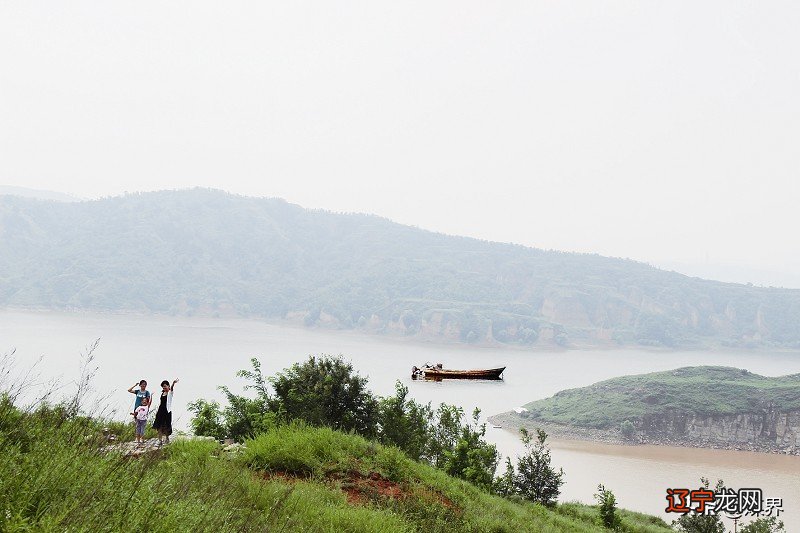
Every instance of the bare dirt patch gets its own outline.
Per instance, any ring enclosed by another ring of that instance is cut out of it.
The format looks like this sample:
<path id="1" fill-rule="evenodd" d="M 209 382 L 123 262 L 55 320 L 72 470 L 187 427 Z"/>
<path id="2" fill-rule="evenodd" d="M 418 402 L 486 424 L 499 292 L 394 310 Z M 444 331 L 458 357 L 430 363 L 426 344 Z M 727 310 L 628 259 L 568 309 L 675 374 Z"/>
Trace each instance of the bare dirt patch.
<path id="1" fill-rule="evenodd" d="M 356 470 L 351 470 L 346 472 L 331 472 L 325 476 L 328 481 L 337 485 L 345 493 L 348 503 L 355 505 L 363 505 L 373 502 L 384 502 L 388 500 L 401 501 L 411 498 L 433 504 L 438 504 L 460 514 L 461 509 L 452 501 L 441 493 L 432 488 L 417 486 L 412 486 L 407 483 L 399 483 L 388 479 L 377 472 L 370 472 L 365 474 Z M 262 479 L 270 481 L 279 481 L 289 483 L 293 483 L 307 478 L 292 472 L 280 471 L 266 471 L 259 474 Z"/>
<path id="2" fill-rule="evenodd" d="M 400 484 L 387 479 L 375 471 L 365 475 L 357 471 L 351 471 L 344 474 L 331 475 L 330 478 L 340 482 L 341 489 L 345 492 L 350 503 L 365 503 L 371 500 L 378 500 L 387 499 L 402 500 L 410 496 L 411 492 L 407 488 Z"/>

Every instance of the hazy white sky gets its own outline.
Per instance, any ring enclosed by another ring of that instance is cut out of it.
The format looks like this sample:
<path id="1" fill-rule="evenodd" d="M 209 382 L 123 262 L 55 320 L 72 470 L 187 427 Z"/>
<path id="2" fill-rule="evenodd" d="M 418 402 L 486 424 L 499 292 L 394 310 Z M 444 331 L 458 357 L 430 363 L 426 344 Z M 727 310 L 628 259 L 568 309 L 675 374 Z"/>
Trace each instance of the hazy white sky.
<path id="1" fill-rule="evenodd" d="M 522 1 L 206 2 L 42 2 L 0 1 L 0 184 L 57 190 L 83 197 L 112 195 L 127 191 L 208 186 L 250 195 L 277 196 L 307 207 L 374 213 L 429 229 L 542 247 L 628 257 L 663 265 L 733 265 L 778 273 L 775 284 L 800 283 L 800 247 L 795 233 L 800 226 L 800 6 L 795 2 L 582 2 Z"/>

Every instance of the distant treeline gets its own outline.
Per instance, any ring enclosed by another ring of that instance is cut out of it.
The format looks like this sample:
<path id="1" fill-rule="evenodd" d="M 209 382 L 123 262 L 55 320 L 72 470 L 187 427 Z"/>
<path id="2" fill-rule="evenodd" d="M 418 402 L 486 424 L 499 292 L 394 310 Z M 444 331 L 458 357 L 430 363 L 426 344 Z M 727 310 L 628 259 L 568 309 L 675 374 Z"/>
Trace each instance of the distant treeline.
<path id="1" fill-rule="evenodd" d="M 86 202 L 60 203 L 0 195 L 0 306 L 143 311 L 184 315 L 257 316 L 295 320 L 305 324 L 480 343 L 537 344 L 641 344 L 673 347 L 714 344 L 737 346 L 800 346 L 800 291 L 714 282 L 663 271 L 634 261 L 583 254 L 563 253 L 444 235 L 405 226 L 375 216 L 307 210 L 279 199 L 248 198 L 211 190 L 198 189 L 135 194 Z"/>

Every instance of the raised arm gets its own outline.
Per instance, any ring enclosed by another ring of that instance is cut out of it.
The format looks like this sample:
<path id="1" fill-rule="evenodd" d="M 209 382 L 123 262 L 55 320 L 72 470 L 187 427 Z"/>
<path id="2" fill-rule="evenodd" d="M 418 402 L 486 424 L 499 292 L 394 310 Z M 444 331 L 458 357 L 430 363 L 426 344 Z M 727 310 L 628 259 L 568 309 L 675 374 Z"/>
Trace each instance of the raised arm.
<path id="1" fill-rule="evenodd" d="M 175 388 L 176 382 L 177 384 L 179 380 L 177 377 L 172 383 L 171 388 L 170 390 L 174 391 L 174 386 Z"/>
<path id="2" fill-rule="evenodd" d="M 139 386 L 139 383 L 136 383 L 128 389 L 128 392 L 131 393 L 136 394 L 136 391 L 132 390 L 136 387 Z"/>

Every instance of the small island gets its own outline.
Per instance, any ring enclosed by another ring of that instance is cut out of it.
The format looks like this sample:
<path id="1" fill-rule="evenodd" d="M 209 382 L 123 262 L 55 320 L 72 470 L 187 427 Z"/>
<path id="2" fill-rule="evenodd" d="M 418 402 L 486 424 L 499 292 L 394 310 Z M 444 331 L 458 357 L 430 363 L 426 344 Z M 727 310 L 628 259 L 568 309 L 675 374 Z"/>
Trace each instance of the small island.
<path id="1" fill-rule="evenodd" d="M 564 390 L 549 398 L 534 401 L 512 411 L 490 417 L 492 423 L 510 429 L 541 427 L 555 438 L 590 440 L 619 444 L 655 444 L 745 450 L 800 455 L 800 374 L 777 377 L 765 377 L 742 369 L 714 366 L 683 367 L 669 371 L 619 377 L 599 382 L 586 387 Z"/>

